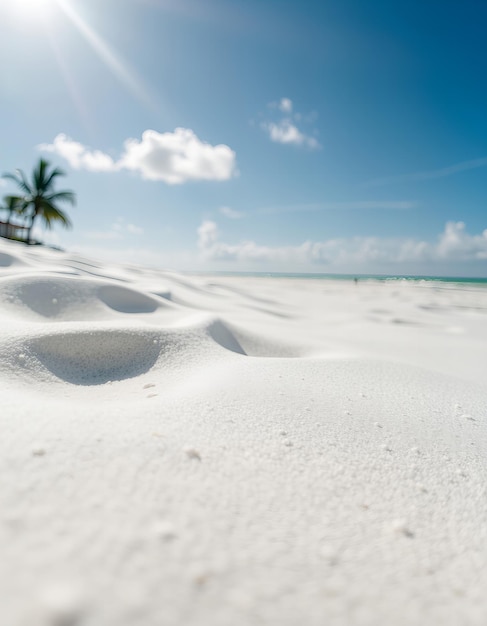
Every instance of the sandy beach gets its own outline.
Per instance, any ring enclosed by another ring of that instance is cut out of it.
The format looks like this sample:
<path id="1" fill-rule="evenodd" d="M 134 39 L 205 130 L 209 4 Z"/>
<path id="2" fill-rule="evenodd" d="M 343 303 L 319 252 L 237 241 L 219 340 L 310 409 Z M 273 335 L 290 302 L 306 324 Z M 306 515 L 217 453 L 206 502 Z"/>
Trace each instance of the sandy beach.
<path id="1" fill-rule="evenodd" d="M 7 626 L 292 626 L 411 624 L 485 625 L 487 618 L 487 288 L 478 285 L 408 281 L 360 281 L 191 275 L 97 262 L 65 252 L 0 240 L 0 546 L 1 623 Z"/>

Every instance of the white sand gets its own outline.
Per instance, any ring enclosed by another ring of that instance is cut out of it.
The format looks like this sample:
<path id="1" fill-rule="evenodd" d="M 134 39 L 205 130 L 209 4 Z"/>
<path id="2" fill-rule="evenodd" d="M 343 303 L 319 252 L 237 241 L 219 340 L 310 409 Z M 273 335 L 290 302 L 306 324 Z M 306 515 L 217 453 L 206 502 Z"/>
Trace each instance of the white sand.
<path id="1" fill-rule="evenodd" d="M 273 625 L 486 624 L 487 614 L 487 289 L 464 285 L 329 281 L 209 276 L 190 277 L 167 272 L 105 265 L 63 253 L 0 241 L 0 564 L 1 624 L 7 626 L 208 626 Z"/>

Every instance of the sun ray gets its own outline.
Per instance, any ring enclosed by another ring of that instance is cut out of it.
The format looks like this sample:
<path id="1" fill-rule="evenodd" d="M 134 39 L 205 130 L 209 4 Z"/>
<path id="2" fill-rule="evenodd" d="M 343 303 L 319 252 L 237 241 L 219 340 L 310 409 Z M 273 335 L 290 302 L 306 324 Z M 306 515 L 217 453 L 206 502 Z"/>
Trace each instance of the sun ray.
<path id="1" fill-rule="evenodd" d="M 134 72 L 129 69 L 127 62 L 122 60 L 116 53 L 88 23 L 81 17 L 67 0 L 50 0 L 56 2 L 65 15 L 77 29 L 101 60 L 129 91 L 132 95 L 152 111 L 159 112 L 159 108 L 141 79 Z M 34 0 L 22 0 L 25 2 Z M 49 0 L 41 0 L 46 2 Z"/>
<path id="2" fill-rule="evenodd" d="M 85 97 L 76 80 L 76 77 L 70 69 L 69 64 L 66 60 L 55 36 L 51 29 L 47 29 L 47 38 L 50 45 L 69 94 L 77 111 L 81 121 L 86 129 L 93 134 L 93 123 L 86 102 Z"/>

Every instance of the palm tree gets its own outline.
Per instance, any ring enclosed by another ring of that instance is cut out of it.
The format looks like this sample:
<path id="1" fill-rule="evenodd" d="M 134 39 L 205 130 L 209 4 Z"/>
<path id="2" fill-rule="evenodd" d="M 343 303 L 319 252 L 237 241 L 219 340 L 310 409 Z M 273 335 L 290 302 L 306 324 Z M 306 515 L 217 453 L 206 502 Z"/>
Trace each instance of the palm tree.
<path id="1" fill-rule="evenodd" d="M 13 214 L 22 214 L 24 207 L 24 201 L 22 197 L 18 196 L 9 195 L 4 197 L 4 203 L 1 208 L 7 212 L 7 220 L 4 225 L 5 227 L 4 231 L 6 237 L 10 237 L 11 226 L 11 221 Z"/>
<path id="2" fill-rule="evenodd" d="M 22 210 L 26 215 L 28 221 L 27 230 L 27 242 L 31 244 L 31 232 L 37 217 L 42 217 L 47 228 L 51 228 L 53 222 L 58 221 L 68 228 L 72 225 L 69 218 L 57 205 L 58 202 L 66 202 L 72 205 L 76 204 L 76 197 L 73 191 L 54 191 L 55 178 L 66 175 L 61 169 L 55 168 L 50 171 L 50 164 L 42 158 L 34 169 L 31 184 L 22 170 L 17 170 L 13 173 L 4 174 L 3 177 L 14 181 L 20 188 L 25 195 L 22 198 Z"/>

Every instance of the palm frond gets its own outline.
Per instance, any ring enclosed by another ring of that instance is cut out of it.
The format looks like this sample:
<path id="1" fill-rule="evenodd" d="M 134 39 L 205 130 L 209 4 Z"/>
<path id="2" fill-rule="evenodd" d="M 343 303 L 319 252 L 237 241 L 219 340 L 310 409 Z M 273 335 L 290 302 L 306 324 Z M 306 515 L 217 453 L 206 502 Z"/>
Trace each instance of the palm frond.
<path id="1" fill-rule="evenodd" d="M 45 189 L 45 172 L 48 166 L 48 162 L 41 158 L 37 166 L 33 172 L 33 186 L 37 193 L 38 193 Z"/>
<path id="2" fill-rule="evenodd" d="M 19 182 L 19 178 L 18 178 L 17 174 L 11 173 L 10 172 L 2 174 L 2 178 L 11 180 L 17 183 Z"/>
<path id="3" fill-rule="evenodd" d="M 4 207 L 12 213 L 13 212 L 17 213 L 21 213 L 24 206 L 26 202 L 24 197 L 12 195 L 8 195 L 4 197 Z"/>
<path id="4" fill-rule="evenodd" d="M 72 224 L 68 216 L 61 210 L 52 204 L 45 198 L 40 205 L 41 212 L 40 214 L 44 221 L 47 229 L 52 229 L 52 223 L 57 221 L 63 224 L 66 228 L 70 228 Z"/>
<path id="5" fill-rule="evenodd" d="M 8 179 L 14 182 L 27 194 L 31 195 L 33 190 L 29 184 L 23 171 L 18 169 L 13 173 L 7 173 L 3 174 L 2 178 Z"/>
<path id="6" fill-rule="evenodd" d="M 46 200 L 50 202 L 57 201 L 66 202 L 74 206 L 76 203 L 76 196 L 74 192 L 66 190 L 58 192 L 45 196 Z"/>
<path id="7" fill-rule="evenodd" d="M 64 176 L 66 175 L 64 171 L 63 170 L 59 168 L 55 168 L 47 177 L 44 183 L 44 188 L 47 192 L 52 186 L 55 178 L 59 176 Z"/>
<path id="8" fill-rule="evenodd" d="M 20 179 L 20 183 L 19 186 L 29 195 L 33 195 L 35 190 L 34 189 L 29 183 L 26 175 L 23 171 L 19 169 L 15 171 L 17 172 Z"/>

